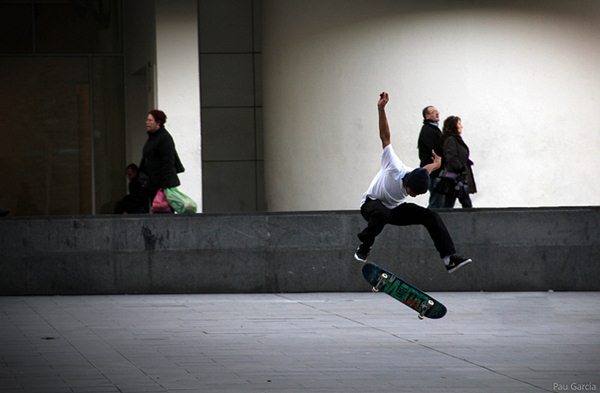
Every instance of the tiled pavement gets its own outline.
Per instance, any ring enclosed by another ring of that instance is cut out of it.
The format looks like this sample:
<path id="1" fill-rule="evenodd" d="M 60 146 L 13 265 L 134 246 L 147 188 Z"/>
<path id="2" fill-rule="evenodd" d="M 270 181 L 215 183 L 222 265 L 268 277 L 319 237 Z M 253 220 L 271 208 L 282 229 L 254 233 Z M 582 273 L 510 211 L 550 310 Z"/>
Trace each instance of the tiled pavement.
<path id="1" fill-rule="evenodd" d="M 600 391 L 600 293 L 573 293 L 435 293 L 436 297 L 447 305 L 449 312 L 443 319 L 418 321 L 415 313 L 384 294 L 360 293 L 255 294 L 243 295 L 178 295 L 31 297 L 0 297 L 0 393 L 25 392 L 61 393 L 66 392 L 106 393 L 113 392 L 421 392 L 565 392 Z"/>

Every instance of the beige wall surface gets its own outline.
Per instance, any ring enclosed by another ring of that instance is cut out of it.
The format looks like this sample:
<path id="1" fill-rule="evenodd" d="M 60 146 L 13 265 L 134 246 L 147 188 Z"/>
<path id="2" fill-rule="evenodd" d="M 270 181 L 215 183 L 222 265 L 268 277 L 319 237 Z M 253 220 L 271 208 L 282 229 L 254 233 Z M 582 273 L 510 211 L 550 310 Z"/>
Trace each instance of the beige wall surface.
<path id="1" fill-rule="evenodd" d="M 430 103 L 440 109 L 442 120 L 451 114 L 463 118 L 463 136 L 470 149 L 479 193 L 473 196 L 474 207 L 600 205 L 600 177 L 593 174 L 600 165 L 600 130 L 597 119 L 600 95 L 600 1 L 528 1 L 526 6 L 516 1 L 492 1 L 483 6 L 471 1 L 435 1 L 424 3 L 392 0 L 265 0 L 263 7 L 263 87 L 265 147 L 265 180 L 267 207 L 271 211 L 292 210 L 355 209 L 379 165 L 381 145 L 378 138 L 376 100 L 382 90 L 390 92 L 388 111 L 393 144 L 401 159 L 410 166 L 418 166 L 417 139 L 422 120 L 421 109 Z M 415 202 L 426 206 L 428 196 L 420 196 Z"/>

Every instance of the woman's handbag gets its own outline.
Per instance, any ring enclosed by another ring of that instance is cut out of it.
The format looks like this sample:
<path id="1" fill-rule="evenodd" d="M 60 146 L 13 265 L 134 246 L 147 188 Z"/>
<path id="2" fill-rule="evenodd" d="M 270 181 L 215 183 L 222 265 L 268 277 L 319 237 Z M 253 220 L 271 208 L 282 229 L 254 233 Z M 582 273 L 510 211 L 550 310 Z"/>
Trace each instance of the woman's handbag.
<path id="1" fill-rule="evenodd" d="M 173 213 L 170 207 L 164 192 L 163 189 L 159 189 L 154 198 L 151 205 L 150 212 L 154 214 L 169 213 Z"/>
<path id="2" fill-rule="evenodd" d="M 179 214 L 193 214 L 197 212 L 197 205 L 190 197 L 186 195 L 177 188 L 173 187 L 174 188 L 166 188 L 164 191 L 167 200 L 169 204 L 174 211 Z"/>
<path id="3" fill-rule="evenodd" d="M 456 195 L 456 188 L 458 180 L 459 174 L 446 170 L 442 170 L 437 177 L 433 181 L 432 189 L 436 192 L 446 195 Z"/>

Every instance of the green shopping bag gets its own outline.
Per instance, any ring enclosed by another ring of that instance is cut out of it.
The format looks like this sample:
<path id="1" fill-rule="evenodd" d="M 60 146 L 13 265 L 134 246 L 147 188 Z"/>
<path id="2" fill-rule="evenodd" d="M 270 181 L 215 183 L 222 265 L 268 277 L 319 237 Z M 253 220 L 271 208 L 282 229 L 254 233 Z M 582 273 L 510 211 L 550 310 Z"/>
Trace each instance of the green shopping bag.
<path id="1" fill-rule="evenodd" d="M 191 198 L 180 191 L 176 186 L 172 188 L 165 188 L 164 193 L 169 204 L 174 211 L 179 214 L 193 214 L 197 212 L 197 205 Z"/>

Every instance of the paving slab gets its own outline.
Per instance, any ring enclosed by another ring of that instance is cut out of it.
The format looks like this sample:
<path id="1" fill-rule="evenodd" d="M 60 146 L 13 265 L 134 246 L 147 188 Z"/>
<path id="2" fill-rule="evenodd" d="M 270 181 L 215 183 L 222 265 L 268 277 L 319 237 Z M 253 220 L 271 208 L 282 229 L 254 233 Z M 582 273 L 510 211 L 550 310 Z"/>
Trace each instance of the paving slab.
<path id="1" fill-rule="evenodd" d="M 600 382 L 600 292 L 527 292 L 521 293 L 439 292 L 431 293 L 448 307 L 449 313 L 441 320 L 418 320 L 414 312 L 384 294 L 354 293 L 236 294 L 0 297 L 0 393 L 27 392 L 63 393 L 166 392 L 170 393 L 209 392 L 565 392 L 599 391 Z"/>

